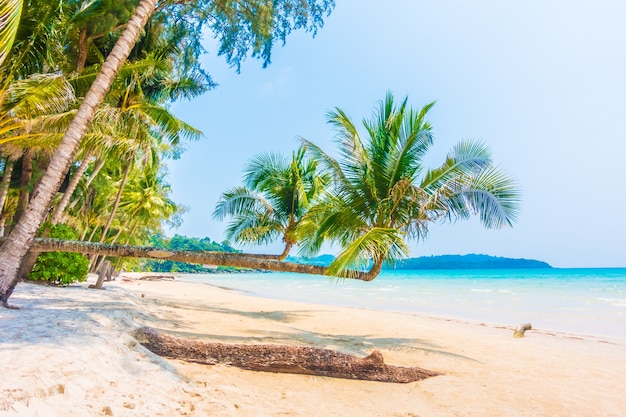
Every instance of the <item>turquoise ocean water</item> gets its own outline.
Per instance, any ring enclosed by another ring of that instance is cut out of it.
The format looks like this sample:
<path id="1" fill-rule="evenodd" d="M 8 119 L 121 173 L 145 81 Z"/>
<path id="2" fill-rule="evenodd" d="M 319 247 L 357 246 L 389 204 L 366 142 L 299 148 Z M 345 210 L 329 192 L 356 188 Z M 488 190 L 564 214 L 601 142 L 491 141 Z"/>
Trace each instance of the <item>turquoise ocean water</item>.
<path id="1" fill-rule="evenodd" d="M 216 274 L 179 275 L 181 281 L 199 282 L 232 289 L 255 296 L 341 306 L 419 313 L 510 326 L 530 322 L 535 329 L 626 339 L 626 268 L 608 269 L 555 269 L 396 271 L 386 271 L 370 283 L 351 280 L 331 280 L 326 277 L 288 273 Z"/>

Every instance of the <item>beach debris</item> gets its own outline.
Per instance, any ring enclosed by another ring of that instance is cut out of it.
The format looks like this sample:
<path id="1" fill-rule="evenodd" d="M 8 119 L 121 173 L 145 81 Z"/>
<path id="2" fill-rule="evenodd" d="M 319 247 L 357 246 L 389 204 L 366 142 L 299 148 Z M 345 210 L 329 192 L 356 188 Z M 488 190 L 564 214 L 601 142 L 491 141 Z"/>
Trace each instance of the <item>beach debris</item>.
<path id="1" fill-rule="evenodd" d="M 513 337 L 516 338 L 523 338 L 526 330 L 532 330 L 532 325 L 529 323 L 525 323 L 519 325 L 515 328 Z"/>
<path id="2" fill-rule="evenodd" d="M 170 274 L 155 274 L 153 275 L 143 275 L 139 277 L 139 280 L 153 281 L 164 280 L 175 280 L 175 276 Z"/>
<path id="3" fill-rule="evenodd" d="M 147 349 L 160 356 L 208 365 L 223 364 L 249 370 L 280 373 L 289 373 L 381 382 L 407 383 L 421 380 L 442 374 L 417 367 L 402 367 L 385 364 L 382 353 L 376 350 L 364 358 L 332 350 L 305 346 L 272 345 L 266 344 L 224 344 L 179 338 L 162 334 L 150 327 L 141 327 L 133 332 L 133 336 Z"/>

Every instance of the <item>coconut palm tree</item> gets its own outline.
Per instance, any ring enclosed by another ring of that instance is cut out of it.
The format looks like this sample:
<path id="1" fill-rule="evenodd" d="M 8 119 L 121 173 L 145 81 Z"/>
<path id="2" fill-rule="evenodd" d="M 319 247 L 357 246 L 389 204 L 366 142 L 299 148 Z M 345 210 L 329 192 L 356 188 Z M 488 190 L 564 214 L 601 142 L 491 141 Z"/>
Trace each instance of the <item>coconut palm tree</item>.
<path id="1" fill-rule="evenodd" d="M 18 273 L 22 260 L 27 253 L 38 229 L 47 214 L 47 210 L 68 169 L 78 149 L 78 145 L 85 135 L 94 116 L 99 106 L 113 82 L 117 73 L 139 37 L 141 31 L 156 6 L 156 0 L 141 0 L 114 48 L 108 56 L 99 73 L 84 99 L 61 142 L 51 160 L 47 170 L 41 179 L 28 208 L 18 224 L 2 247 L 0 253 L 0 300 L 5 307 L 9 307 L 8 300 L 14 289 L 19 277 Z"/>
<path id="2" fill-rule="evenodd" d="M 281 155 L 272 153 L 261 154 L 253 158 L 245 169 L 244 186 L 231 189 L 223 193 L 213 214 L 214 218 L 221 220 L 228 216 L 233 217 L 226 231 L 228 238 L 238 243 L 251 244 L 263 244 L 271 242 L 280 236 L 285 246 L 283 254 L 271 257 L 281 260 L 287 257 L 290 250 L 299 240 L 299 223 L 310 205 L 329 181 L 329 176 L 318 174 L 316 161 L 305 158 L 305 147 L 301 147 L 292 154 L 291 162 Z"/>
<path id="3" fill-rule="evenodd" d="M 334 183 L 318 204 L 311 208 L 303 223 L 303 228 L 307 237 L 303 243 L 308 250 L 317 251 L 324 241 L 334 241 L 342 247 L 342 251 L 326 272 L 330 275 L 358 277 L 364 280 L 372 280 L 379 274 L 385 261 L 406 257 L 409 251 L 406 240 L 411 238 L 422 240 L 426 237 L 429 225 L 434 222 L 468 218 L 473 212 L 478 215 L 484 226 L 494 228 L 511 225 L 518 213 L 519 193 L 513 181 L 493 165 L 488 149 L 480 142 L 464 141 L 454 146 L 441 166 L 426 170 L 423 159 L 433 142 L 431 127 L 425 118 L 434 103 L 428 104 L 418 111 L 408 107 L 406 98 L 397 105 L 392 95 L 388 93 L 371 119 L 363 122 L 366 136 L 362 137 L 354 124 L 344 111 L 338 108 L 328 114 L 328 121 L 336 129 L 339 148 L 339 158 L 335 159 L 311 142 L 303 140 L 311 153 L 334 178 Z"/>
<path id="4" fill-rule="evenodd" d="M 301 29 L 315 31 L 323 24 L 323 16 L 329 14 L 335 5 L 332 0 L 313 0 L 294 3 L 289 0 L 280 0 L 269 2 L 251 2 L 243 0 L 229 3 L 206 1 L 190 2 L 162 2 L 157 11 L 170 7 L 163 15 L 175 15 L 181 17 L 180 21 L 171 20 L 166 22 L 169 28 L 187 25 L 190 29 L 185 40 L 196 40 L 191 44 L 197 48 L 190 50 L 191 68 L 198 68 L 198 57 L 202 51 L 197 34 L 208 24 L 220 42 L 220 51 L 231 65 L 238 67 L 249 51 L 255 56 L 263 58 L 265 63 L 269 63 L 271 48 L 277 40 L 284 40 L 292 30 Z M 156 10 L 158 0 L 139 0 L 134 12 L 108 55 L 50 162 L 35 191 L 28 208 L 18 224 L 0 249 L 0 302 L 8 308 L 8 300 L 18 281 L 18 273 L 22 259 L 30 248 L 38 228 L 42 224 L 55 193 L 65 176 L 99 106 L 103 101 L 120 68 L 131 52 L 148 20 Z"/>

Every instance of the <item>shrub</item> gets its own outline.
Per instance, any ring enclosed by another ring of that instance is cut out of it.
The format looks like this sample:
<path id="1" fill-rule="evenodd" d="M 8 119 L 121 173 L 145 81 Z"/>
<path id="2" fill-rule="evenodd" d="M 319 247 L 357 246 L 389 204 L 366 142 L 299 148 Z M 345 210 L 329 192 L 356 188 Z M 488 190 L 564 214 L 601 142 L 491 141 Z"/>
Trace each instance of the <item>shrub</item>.
<path id="1" fill-rule="evenodd" d="M 32 272 L 28 275 L 30 280 L 43 281 L 56 285 L 65 286 L 75 282 L 85 281 L 88 273 L 89 261 L 84 255 L 77 253 L 53 252 L 40 253 Z M 78 237 L 75 231 L 67 225 L 60 224 L 50 227 L 49 223 L 43 225 L 42 230 L 50 229 L 47 237 L 68 240 L 76 240 Z"/>

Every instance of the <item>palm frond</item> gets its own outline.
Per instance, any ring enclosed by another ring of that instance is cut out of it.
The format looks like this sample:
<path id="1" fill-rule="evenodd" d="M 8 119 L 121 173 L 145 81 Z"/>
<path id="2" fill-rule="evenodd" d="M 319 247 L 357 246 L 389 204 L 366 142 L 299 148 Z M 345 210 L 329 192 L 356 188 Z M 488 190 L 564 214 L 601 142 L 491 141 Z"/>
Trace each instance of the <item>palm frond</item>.
<path id="1" fill-rule="evenodd" d="M 169 143 L 175 145 L 179 144 L 181 139 L 196 140 L 202 136 L 202 132 L 173 115 L 169 110 L 162 106 L 142 102 L 128 107 L 123 111 L 136 111 L 145 116 L 150 120 L 152 127 L 160 138 Z"/>
<path id="2" fill-rule="evenodd" d="M 258 154 L 251 158 L 244 169 L 244 183 L 252 189 L 263 191 L 268 191 L 275 187 L 277 183 L 284 180 L 284 173 L 289 167 L 289 163 L 283 155 L 277 153 L 267 152 Z"/>
<path id="3" fill-rule="evenodd" d="M 4 94 L 4 98 L 1 102 L 1 112 L 13 112 L 18 117 L 30 118 L 40 115 L 62 112 L 68 109 L 69 105 L 75 101 L 74 91 L 64 76 L 56 74 L 36 74 L 24 79 L 12 82 Z"/>
<path id="4" fill-rule="evenodd" d="M 12 47 L 19 24 L 23 5 L 23 0 L 4 0 L 0 6 L 0 66 L 4 62 Z"/>
<path id="5" fill-rule="evenodd" d="M 516 183 L 500 170 L 494 167 L 490 167 L 471 180 L 466 189 L 459 193 L 473 212 L 477 213 L 483 225 L 488 228 L 500 228 L 504 226 L 511 226 L 513 222 L 517 219 L 519 212 L 520 193 Z"/>
<path id="6" fill-rule="evenodd" d="M 231 216 L 245 216 L 245 214 L 262 212 L 266 213 L 272 211 L 272 206 L 261 195 L 250 189 L 245 187 L 235 187 L 223 193 L 217 204 L 212 217 L 218 220 L 222 220 L 226 217 Z"/>
<path id="7" fill-rule="evenodd" d="M 491 156 L 488 149 L 483 143 L 475 141 L 461 141 L 455 145 L 448 155 L 445 162 L 439 167 L 428 171 L 421 182 L 420 187 L 425 190 L 434 190 L 442 187 L 461 176 L 469 176 L 476 175 L 492 163 Z"/>
<path id="8" fill-rule="evenodd" d="M 352 241 L 348 246 L 344 248 L 327 269 L 326 274 L 341 277 L 349 277 L 357 270 L 361 270 L 369 266 L 373 262 L 377 260 L 387 260 L 391 261 L 408 257 L 409 249 L 401 234 L 398 230 L 391 228 L 373 228 Z"/>

